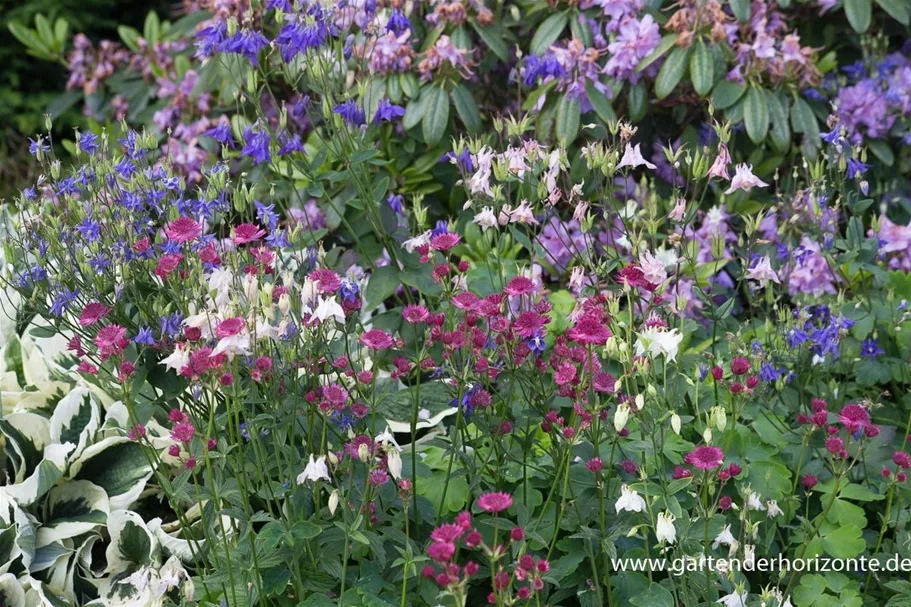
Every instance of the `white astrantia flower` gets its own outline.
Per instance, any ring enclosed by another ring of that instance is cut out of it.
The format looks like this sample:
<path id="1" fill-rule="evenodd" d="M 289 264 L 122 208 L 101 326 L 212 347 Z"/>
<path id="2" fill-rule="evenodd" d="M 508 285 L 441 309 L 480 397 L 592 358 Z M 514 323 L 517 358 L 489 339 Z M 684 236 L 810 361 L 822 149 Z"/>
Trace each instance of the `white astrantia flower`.
<path id="1" fill-rule="evenodd" d="M 312 453 L 310 454 L 308 463 L 303 472 L 297 478 L 297 484 L 302 484 L 308 481 L 330 480 L 328 469 L 325 455 L 315 459 Z"/>
<path id="2" fill-rule="evenodd" d="M 615 502 L 615 508 L 618 513 L 622 511 L 637 512 L 643 512 L 647 506 L 645 500 L 635 491 L 625 484 L 621 486 L 621 497 Z"/>
<path id="3" fill-rule="evenodd" d="M 670 544 L 676 543 L 676 530 L 674 524 L 676 518 L 671 512 L 663 512 L 658 514 L 656 526 L 656 536 L 659 541 L 665 541 Z"/>
<path id="4" fill-rule="evenodd" d="M 668 361 L 675 362 L 679 347 L 684 337 L 677 328 L 666 330 L 655 327 L 646 329 L 638 333 L 639 337 L 635 345 L 636 349 L 636 356 L 642 356 L 647 352 L 652 358 L 662 355 L 667 357 Z"/>
<path id="5" fill-rule="evenodd" d="M 714 540 L 712 545 L 713 549 L 717 549 L 721 545 L 733 546 L 737 544 L 737 541 L 731 532 L 731 526 L 727 524 Z"/>
<path id="6" fill-rule="evenodd" d="M 633 146 L 628 142 L 626 145 L 622 159 L 616 168 L 619 169 L 626 167 L 635 168 L 643 165 L 650 169 L 654 170 L 656 166 L 650 162 L 646 161 L 643 157 L 640 150 L 640 143 Z"/>

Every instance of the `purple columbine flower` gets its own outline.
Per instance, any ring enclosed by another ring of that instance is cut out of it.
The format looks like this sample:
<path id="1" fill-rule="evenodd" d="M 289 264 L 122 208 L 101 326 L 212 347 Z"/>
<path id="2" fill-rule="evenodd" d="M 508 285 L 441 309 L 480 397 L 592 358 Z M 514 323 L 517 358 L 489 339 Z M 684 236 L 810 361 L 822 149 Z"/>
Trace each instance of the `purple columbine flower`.
<path id="1" fill-rule="evenodd" d="M 224 145 L 230 146 L 232 149 L 235 147 L 230 124 L 225 121 L 203 132 L 202 135 L 210 137 Z"/>
<path id="2" fill-rule="evenodd" d="M 349 99 L 349 100 L 337 106 L 333 109 L 333 113 L 340 115 L 348 126 L 360 126 L 365 124 L 365 115 L 363 110 L 359 108 L 357 104 L 353 99 Z"/>
<path id="3" fill-rule="evenodd" d="M 376 114 L 374 118 L 374 123 L 378 124 L 381 122 L 390 122 L 397 118 L 404 116 L 405 112 L 404 107 L 392 104 L 389 100 L 384 98 L 380 100 L 378 106 Z"/>
<path id="4" fill-rule="evenodd" d="M 875 361 L 877 357 L 886 353 L 878 344 L 878 340 L 870 338 L 871 339 L 864 340 L 861 345 L 860 356 L 871 361 Z"/>
<path id="5" fill-rule="evenodd" d="M 271 161 L 270 149 L 271 138 L 268 132 L 264 129 L 256 131 L 249 127 L 245 130 L 244 137 L 245 143 L 240 155 L 252 158 L 255 164 L 267 163 Z"/>

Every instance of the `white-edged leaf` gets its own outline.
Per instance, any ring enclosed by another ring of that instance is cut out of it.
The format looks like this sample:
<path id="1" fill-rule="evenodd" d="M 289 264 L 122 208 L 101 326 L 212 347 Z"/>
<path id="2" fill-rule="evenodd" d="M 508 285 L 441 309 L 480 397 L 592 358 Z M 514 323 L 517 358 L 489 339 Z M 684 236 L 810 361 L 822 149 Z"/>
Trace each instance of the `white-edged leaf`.
<path id="1" fill-rule="evenodd" d="M 73 537 L 86 533 L 106 523 L 110 510 L 108 497 L 103 489 L 88 481 L 80 480 L 65 482 L 49 491 L 45 507 L 47 514 L 37 534 L 37 544 L 39 548 L 55 541 Z"/>
<path id="2" fill-rule="evenodd" d="M 15 472 L 12 482 L 17 483 L 21 482 L 36 469 L 43 459 L 44 448 L 51 443 L 50 434 L 50 422 L 42 416 L 32 413 L 14 413 L 0 420 L 0 434 L 5 437 L 8 446 L 6 450 Z"/>
<path id="3" fill-rule="evenodd" d="M 107 564 L 106 572 L 110 573 L 124 570 L 131 566 L 151 566 L 157 562 L 159 547 L 157 538 L 151 533 L 140 515 L 135 512 L 127 510 L 115 510 L 108 516 L 107 525 L 110 541 L 105 553 Z"/>
<path id="4" fill-rule="evenodd" d="M 71 443 L 47 445 L 44 450 L 43 459 L 30 476 L 26 478 L 23 482 L 8 486 L 4 488 L 5 493 L 16 501 L 20 507 L 26 507 L 33 504 L 53 487 L 62 476 L 66 467 L 67 456 L 76 447 Z"/>
<path id="5" fill-rule="evenodd" d="M 100 425 L 100 408 L 92 394 L 86 387 L 77 386 L 58 402 L 54 409 L 50 422 L 50 432 L 51 440 L 55 443 L 71 442 L 77 445 L 73 455 L 77 457 L 92 440 Z"/>
<path id="6" fill-rule="evenodd" d="M 103 488 L 109 497 L 111 511 L 128 507 L 142 492 L 153 470 L 139 444 L 124 437 L 110 437 L 88 447 L 83 452 L 71 465 L 70 474 L 74 480 L 87 480 Z"/>
<path id="7" fill-rule="evenodd" d="M 186 563 L 192 563 L 194 560 L 194 550 L 201 550 L 205 544 L 205 540 L 195 540 L 192 542 L 174 536 L 166 532 L 162 527 L 160 518 L 156 518 L 151 520 L 147 523 L 147 527 L 155 536 L 163 550 L 166 554 L 174 556 Z"/>
<path id="8" fill-rule="evenodd" d="M 26 607 L 25 600 L 25 592 L 16 576 L 10 573 L 6 573 L 0 576 L 0 605 L 7 607 Z"/>

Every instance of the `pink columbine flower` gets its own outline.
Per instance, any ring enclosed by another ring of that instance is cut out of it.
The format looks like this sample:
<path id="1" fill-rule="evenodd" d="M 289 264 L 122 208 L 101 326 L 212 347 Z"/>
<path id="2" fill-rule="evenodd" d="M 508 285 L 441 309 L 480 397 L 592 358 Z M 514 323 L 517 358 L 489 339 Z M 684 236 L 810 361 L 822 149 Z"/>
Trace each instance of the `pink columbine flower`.
<path id="1" fill-rule="evenodd" d="M 780 280 L 777 274 L 771 266 L 770 258 L 764 255 L 753 267 L 748 270 L 747 279 L 758 281 L 761 288 L 765 288 L 770 281 L 780 285 Z"/>
<path id="2" fill-rule="evenodd" d="M 477 505 L 483 510 L 490 513 L 496 513 L 504 511 L 511 507 L 513 500 L 509 494 L 501 492 L 492 492 L 480 496 L 477 500 Z"/>
<path id="3" fill-rule="evenodd" d="M 80 317 L 80 324 L 83 326 L 90 326 L 102 319 L 110 312 L 110 308 L 99 302 L 91 302 L 84 307 Z"/>
<path id="4" fill-rule="evenodd" d="M 735 174 L 731 182 L 731 186 L 724 194 L 730 194 L 739 189 L 749 192 L 754 187 L 764 187 L 769 185 L 756 177 L 752 172 L 752 165 L 741 163 L 736 166 Z"/>
<path id="5" fill-rule="evenodd" d="M 707 175 L 709 179 L 716 178 L 731 179 L 727 168 L 731 161 L 731 158 L 726 144 L 720 143 L 718 147 L 718 153 Z"/>
<path id="6" fill-rule="evenodd" d="M 700 446 L 683 458 L 685 462 L 701 470 L 709 470 L 720 467 L 723 463 L 724 455 L 723 451 L 719 447 L 707 446 Z"/>
<path id="7" fill-rule="evenodd" d="M 201 235 L 202 230 L 202 226 L 197 222 L 191 218 L 187 217 L 180 217 L 171 223 L 166 230 L 166 233 L 171 240 L 178 243 L 182 243 L 194 240 Z"/>
<path id="8" fill-rule="evenodd" d="M 360 343 L 369 348 L 378 350 L 392 347 L 394 341 L 390 335 L 379 329 L 373 329 L 363 334 L 360 338 Z"/>
<path id="9" fill-rule="evenodd" d="M 257 241 L 266 234 L 265 230 L 260 229 L 259 227 L 253 224 L 244 223 L 235 227 L 234 232 L 234 243 L 238 245 L 244 244 Z"/>
<path id="10" fill-rule="evenodd" d="M 622 159 L 616 168 L 620 169 L 625 167 L 636 168 L 643 165 L 652 170 L 656 169 L 657 166 L 645 160 L 641 153 L 640 148 L 641 144 L 637 144 L 634 146 L 627 142 Z"/>

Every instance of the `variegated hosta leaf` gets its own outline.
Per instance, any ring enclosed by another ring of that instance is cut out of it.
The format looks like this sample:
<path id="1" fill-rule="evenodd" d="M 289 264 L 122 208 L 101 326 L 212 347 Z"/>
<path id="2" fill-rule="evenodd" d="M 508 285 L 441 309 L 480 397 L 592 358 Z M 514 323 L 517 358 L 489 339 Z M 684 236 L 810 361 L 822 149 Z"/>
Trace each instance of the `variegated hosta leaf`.
<path id="1" fill-rule="evenodd" d="M 38 531 L 37 544 L 40 547 L 55 541 L 74 537 L 88 532 L 100 525 L 104 525 L 110 512 L 109 500 L 105 490 L 89 481 L 78 480 L 64 482 L 49 491 L 45 506 L 46 515 Z"/>
<path id="2" fill-rule="evenodd" d="M 50 421 L 50 430 L 51 440 L 56 443 L 70 442 L 76 444 L 76 449 L 72 456 L 77 457 L 93 440 L 94 436 L 100 425 L 100 407 L 91 393 L 86 387 L 77 386 L 57 403 Z"/>
<path id="3" fill-rule="evenodd" d="M 162 605 L 162 600 L 156 602 L 150 578 L 153 573 L 150 567 L 142 567 L 135 570 L 127 569 L 106 577 L 99 588 L 100 604 L 106 607 L 152 607 Z"/>
<path id="4" fill-rule="evenodd" d="M 70 477 L 75 480 L 87 480 L 102 488 L 108 496 L 111 510 L 115 510 L 129 507 L 140 495 L 153 472 L 153 468 L 139 444 L 124 437 L 110 437 L 87 447 L 76 461 L 71 464 Z"/>
<path id="5" fill-rule="evenodd" d="M 53 591 L 51 588 L 39 581 L 29 577 L 28 582 L 30 587 L 26 592 L 25 603 L 26 607 L 65 607 L 72 604 L 64 597 Z"/>
<path id="6" fill-rule="evenodd" d="M 193 562 L 194 556 L 194 551 L 199 552 L 205 544 L 205 540 L 195 540 L 191 542 L 187 540 L 176 537 L 166 532 L 162 527 L 162 522 L 160 518 L 156 518 L 149 521 L 147 525 L 149 529 L 155 536 L 158 540 L 164 551 L 169 555 L 175 556 L 185 563 L 189 563 Z"/>
<path id="7" fill-rule="evenodd" d="M 7 607 L 25 607 L 25 592 L 16 576 L 12 574 L 7 573 L 0 576 L 0 605 Z"/>
<path id="8" fill-rule="evenodd" d="M 106 550 L 107 572 L 115 572 L 130 568 L 157 565 L 159 553 L 159 546 L 157 538 L 152 534 L 141 517 L 137 513 L 126 510 L 117 510 L 112 512 L 108 518 L 108 530 L 110 537 L 110 542 Z"/>
<path id="9" fill-rule="evenodd" d="M 73 553 L 73 549 L 65 546 L 63 542 L 51 542 L 53 543 L 43 545 L 36 550 L 34 559 L 30 568 L 30 572 L 35 573 L 45 571 L 51 568 L 62 559 Z"/>
<path id="10" fill-rule="evenodd" d="M 32 564 L 35 554 L 35 525 L 31 517 L 20 508 L 17 504 L 7 493 L 7 488 L 0 487 L 0 574 L 8 572 L 13 563 L 19 561 L 22 567 L 28 570 Z"/>
<path id="11" fill-rule="evenodd" d="M 15 413 L 0 419 L 0 431 L 6 440 L 5 451 L 13 466 L 14 476 L 11 480 L 15 483 L 20 483 L 33 473 L 43 459 L 44 448 L 51 443 L 50 434 L 50 421 L 41 416 L 33 413 Z"/>
<path id="12" fill-rule="evenodd" d="M 22 507 L 30 506 L 51 489 L 64 474 L 68 454 L 76 447 L 71 443 L 47 445 L 44 450 L 44 457 L 32 474 L 22 482 L 5 487 L 6 494 L 11 497 Z"/>

